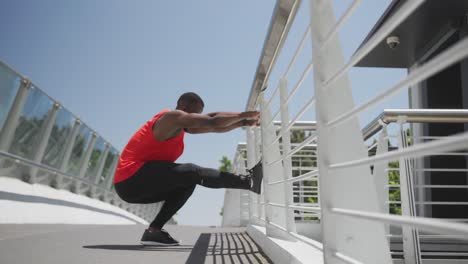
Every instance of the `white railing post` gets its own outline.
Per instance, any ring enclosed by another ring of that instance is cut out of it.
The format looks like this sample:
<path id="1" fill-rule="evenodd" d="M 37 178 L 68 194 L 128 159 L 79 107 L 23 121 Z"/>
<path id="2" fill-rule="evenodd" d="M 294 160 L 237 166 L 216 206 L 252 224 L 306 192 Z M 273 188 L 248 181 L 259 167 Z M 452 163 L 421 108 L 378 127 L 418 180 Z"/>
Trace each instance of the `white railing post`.
<path id="1" fill-rule="evenodd" d="M 250 190 L 240 190 L 239 188 L 239 197 L 240 219 L 240 226 L 247 226 L 250 216 L 249 204 L 250 194 L 249 196 Z M 237 163 L 235 167 L 236 169 L 236 174 L 240 174 L 245 175 L 247 171 L 244 158 L 242 156 L 242 151 L 238 150 L 237 153 Z"/>
<path id="2" fill-rule="evenodd" d="M 240 226 L 246 226 L 248 223 L 250 217 L 249 202 L 249 197 L 250 190 L 245 190 L 239 189 L 240 213 Z M 239 151 L 238 156 L 237 166 L 236 166 L 238 169 L 237 174 L 241 174 L 245 175 L 246 173 L 245 159 L 242 157 L 242 153 L 243 152 Z"/>
<path id="3" fill-rule="evenodd" d="M 416 216 L 416 211 L 414 191 L 414 184 L 412 174 L 411 159 L 400 158 L 399 161 L 400 183 L 401 207 L 402 211 L 402 215 L 414 217 Z M 402 227 L 403 235 L 403 249 L 405 264 L 421 264 L 422 262 L 421 258 L 420 245 L 418 230 L 411 227 L 404 226 Z M 400 116 L 398 122 L 400 130 L 398 136 L 398 147 L 401 149 L 408 147 L 408 141 L 406 133 L 402 125 L 405 123 L 405 119 Z"/>
<path id="4" fill-rule="evenodd" d="M 57 117 L 57 113 L 61 106 L 57 103 L 54 103 L 53 107 L 49 111 L 46 118 L 41 126 L 38 138 L 34 152 L 33 161 L 37 163 L 42 163 L 42 161 L 51 133 Z M 41 180 L 37 179 L 38 168 L 33 166 L 30 171 L 29 183 L 35 183 Z"/>
<path id="5" fill-rule="evenodd" d="M 389 199 L 389 189 L 386 187 L 389 183 L 389 178 L 387 168 L 388 170 L 388 162 L 381 162 L 374 164 L 373 172 L 378 198 L 380 208 L 380 212 L 389 214 L 389 207 L 387 202 Z M 382 130 L 379 136 L 376 149 L 376 155 L 379 155 L 388 152 L 388 144 L 389 140 L 388 139 L 387 126 L 383 122 L 382 126 Z"/>
<path id="6" fill-rule="evenodd" d="M 294 240 L 286 231 L 286 223 L 285 210 L 281 208 L 271 206 L 270 203 L 281 204 L 285 201 L 285 195 L 283 185 L 269 185 L 269 182 L 279 181 L 283 179 L 283 170 L 281 161 L 273 164 L 269 164 L 276 160 L 281 158 L 280 150 L 278 141 L 273 142 L 276 137 L 276 129 L 273 122 L 269 122 L 272 120 L 272 116 L 269 110 L 266 106 L 267 102 L 263 99 L 263 92 L 259 96 L 261 111 L 261 122 L 262 144 L 262 154 L 264 193 L 265 198 L 266 228 L 266 232 L 267 236 L 279 238 L 287 240 Z"/>
<path id="7" fill-rule="evenodd" d="M 283 166 L 283 179 L 286 180 L 292 178 L 292 172 L 291 157 L 287 157 L 288 152 L 291 151 L 291 144 L 290 131 L 287 129 L 290 122 L 289 118 L 289 114 L 287 102 L 288 94 L 287 79 L 283 77 L 280 80 L 280 97 L 281 119 L 282 148 Z M 293 204 L 292 182 L 285 182 L 283 185 L 284 190 L 284 194 L 285 214 L 286 228 L 288 232 L 296 232 L 296 228 L 294 216 L 294 210 L 289 207 Z"/>
<path id="8" fill-rule="evenodd" d="M 304 199 L 302 189 L 303 191 L 303 181 L 296 182 L 297 185 L 296 185 L 299 191 L 297 196 L 298 198 L 298 202 L 300 203 L 304 203 Z M 303 158 L 301 157 L 299 160 L 299 170 L 298 175 L 302 175 L 303 174 L 302 167 L 302 162 Z M 304 217 L 302 216 L 299 218 L 302 220 L 304 220 Z M 294 200 L 294 197 L 293 198 Z"/>
<path id="9" fill-rule="evenodd" d="M 390 188 L 386 188 L 389 182 L 388 162 L 381 162 L 374 164 L 374 168 L 373 173 L 375 181 L 375 187 L 377 191 L 378 201 L 380 208 L 380 212 L 388 214 L 389 212 L 389 204 L 386 202 L 389 201 L 389 194 Z M 387 128 L 387 124 L 381 122 L 382 128 L 377 144 L 376 151 L 376 156 L 388 152 L 388 146 L 389 144 Z M 386 224 L 385 225 L 386 234 L 390 234 L 390 225 Z"/>
<path id="10" fill-rule="evenodd" d="M 222 220 L 222 226 L 242 226 L 242 208 L 241 189 L 225 189 L 224 200 Z M 231 170 L 229 172 L 236 174 L 244 174 L 239 166 L 240 166 L 239 162 L 240 158 L 240 153 L 237 147 L 232 164 Z"/>
<path id="11" fill-rule="evenodd" d="M 24 107 L 25 101 L 26 103 L 27 96 L 31 87 L 31 80 L 27 79 L 23 79 L 17 93 L 11 108 L 8 113 L 7 117 L 3 126 L 0 131 L 0 150 L 8 152 L 10 147 L 13 142 L 14 134 L 18 125 L 20 116 Z"/>
<path id="12" fill-rule="evenodd" d="M 254 167 L 256 163 L 255 150 L 255 135 L 253 129 L 254 128 L 249 127 L 246 129 L 247 147 L 247 158 L 248 168 L 250 168 Z M 258 207 L 256 207 L 258 200 L 258 195 L 252 192 L 249 193 L 249 198 L 250 224 L 256 224 L 257 222 L 255 218 L 259 218 L 258 211 Z"/>
<path id="13" fill-rule="evenodd" d="M 336 23 L 331 0 L 310 0 L 310 22 L 312 37 L 312 49 L 314 68 L 314 85 L 315 89 L 318 144 L 318 157 L 320 201 L 322 217 L 321 222 L 324 259 L 325 263 L 343 263 L 335 257 L 337 253 L 343 254 L 363 263 L 392 263 L 390 252 L 383 224 L 363 221 L 336 214 L 330 209 L 336 207 L 371 212 L 378 212 L 379 208 L 375 185 L 369 166 L 358 166 L 353 168 L 330 170 L 330 164 L 368 157 L 367 149 L 364 143 L 358 119 L 353 118 L 342 123 L 337 127 L 331 128 L 327 126 L 328 122 L 350 110 L 355 106 L 347 74 L 330 84 L 327 89 L 322 88 L 324 83 L 334 75 L 344 63 L 341 46 L 336 35 L 326 45 L 322 47 L 323 42 Z"/>
<path id="14" fill-rule="evenodd" d="M 264 203 L 262 206 L 262 202 L 263 204 L 265 200 L 264 193 L 264 185 L 265 181 L 263 179 L 262 186 L 262 191 L 260 195 L 257 195 L 257 213 L 258 217 L 260 220 L 265 219 L 265 208 Z M 254 131 L 254 135 L 255 135 L 254 139 L 255 147 L 255 164 L 260 161 L 261 157 L 261 132 L 259 128 L 255 128 Z M 260 221 L 260 224 L 264 225 L 264 223 Z"/>

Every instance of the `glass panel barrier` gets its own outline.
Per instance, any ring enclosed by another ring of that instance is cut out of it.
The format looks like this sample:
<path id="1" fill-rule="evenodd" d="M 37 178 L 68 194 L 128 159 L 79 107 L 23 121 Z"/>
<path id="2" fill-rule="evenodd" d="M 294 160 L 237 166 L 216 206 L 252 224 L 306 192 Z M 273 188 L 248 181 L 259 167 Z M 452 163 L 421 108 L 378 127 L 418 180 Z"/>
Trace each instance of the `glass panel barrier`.
<path id="1" fill-rule="evenodd" d="M 24 108 L 20 117 L 19 123 L 15 131 L 13 141 L 14 142 L 11 146 L 9 150 L 10 153 L 29 159 L 33 159 L 35 148 L 37 145 L 42 125 L 47 117 L 47 114 L 52 107 L 54 102 L 41 91 L 33 86 L 28 94 Z"/>
<path id="2" fill-rule="evenodd" d="M 79 173 L 83 157 L 84 158 L 86 150 L 91 140 L 92 134 L 92 132 L 90 128 L 84 125 L 82 125 L 76 137 L 75 142 L 71 155 L 68 167 L 67 172 L 73 175 L 78 175 Z"/>
<path id="3" fill-rule="evenodd" d="M 88 163 L 88 168 L 86 173 L 86 177 L 89 177 L 94 180 L 96 175 L 99 163 L 99 161 L 101 157 L 104 153 L 105 147 L 105 142 L 103 138 L 102 137 L 98 137 L 94 146 L 90 159 Z"/>
<path id="4" fill-rule="evenodd" d="M 5 65 L 0 62 L 0 131 L 6 119 L 8 113 L 12 105 L 21 83 L 21 77 Z"/>
<path id="5" fill-rule="evenodd" d="M 115 160 L 119 158 L 118 152 L 115 148 L 111 148 L 106 159 L 102 174 L 101 173 L 99 184 L 101 185 L 106 181 L 107 177 L 113 177 L 113 175 L 109 175 L 112 173 L 112 166 Z"/>
<path id="6" fill-rule="evenodd" d="M 116 199 L 111 192 L 115 191 L 112 185 L 108 187 L 109 180 L 113 177 L 113 169 L 119 158 L 119 152 L 113 147 L 109 145 L 109 151 L 104 160 L 102 172 L 97 175 L 107 145 L 105 140 L 100 137 L 96 138 L 95 144 L 91 150 L 89 160 L 85 160 L 86 153 L 89 149 L 94 133 L 86 124 L 77 121 L 77 117 L 61 106 L 58 110 L 54 108 L 55 101 L 36 86 L 31 85 L 24 97 L 24 106 L 17 111 L 18 122 L 12 133 L 12 138 L 9 137 L 6 151 L 19 157 L 0 156 L 0 171 L 2 175 L 17 178 L 27 182 L 45 184 L 61 189 L 75 191 L 82 194 L 87 194 L 94 198 L 103 199 L 105 195 L 112 199 Z M 5 127 L 5 123 L 12 108 L 16 97 L 22 84 L 23 77 L 7 65 L 0 61 L 0 130 Z M 78 183 L 72 177 L 78 177 L 82 166 L 86 165 L 85 180 Z M 109 191 L 98 188 L 88 188 L 96 179 L 100 186 L 105 188 Z M 38 150 L 43 155 L 37 166 L 29 164 L 38 158 Z M 71 148 L 71 152 L 68 162 L 64 164 L 65 151 Z M 57 111 L 52 123 L 48 123 L 52 110 Z M 45 135 L 46 128 L 50 129 L 50 135 Z M 62 174 L 54 169 L 61 170 L 68 175 Z M 51 168 L 40 167 L 40 164 L 50 167 Z M 74 139 L 70 141 L 72 134 Z M 41 138 L 46 140 L 41 142 Z"/>
<path id="7" fill-rule="evenodd" d="M 51 133 L 42 162 L 44 164 L 55 168 L 59 168 L 63 158 L 67 139 L 69 135 L 72 131 L 74 123 L 76 119 L 68 110 L 62 108 L 58 110 L 58 111 L 56 120 L 51 132 Z"/>

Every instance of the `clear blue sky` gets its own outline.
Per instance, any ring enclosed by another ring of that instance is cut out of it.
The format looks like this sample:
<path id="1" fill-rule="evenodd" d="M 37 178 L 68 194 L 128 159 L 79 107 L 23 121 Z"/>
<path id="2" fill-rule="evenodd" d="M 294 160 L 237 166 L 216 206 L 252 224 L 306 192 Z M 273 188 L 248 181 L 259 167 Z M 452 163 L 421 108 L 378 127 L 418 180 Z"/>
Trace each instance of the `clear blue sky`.
<path id="1" fill-rule="evenodd" d="M 146 121 L 163 108 L 174 108 L 179 94 L 193 90 L 204 98 L 206 112 L 217 111 L 240 111 L 244 110 L 273 9 L 275 1 L 257 1 L 241 0 L 233 1 L 205 0 L 201 1 L 101 0 L 60 1 L 56 0 L 12 0 L 0 2 L 0 30 L 2 37 L 0 44 L 0 59 L 21 73 L 31 78 L 35 84 L 83 120 L 119 150 L 123 148 L 133 133 Z M 218 167 L 221 156 L 233 157 L 236 144 L 245 140 L 244 131 L 239 130 L 224 134 L 187 135 L 185 152 L 178 162 L 192 162 L 203 166 Z M 199 186 L 187 204 L 178 212 L 177 219 L 181 224 L 196 225 L 220 225 L 219 212 L 223 204 L 224 191 L 204 188 Z M 390 0 L 369 0 L 364 2 L 343 32 L 345 56 L 351 55 L 386 7 Z M 354 95 L 358 103 L 404 75 L 404 71 L 387 71 L 386 75 L 374 70 L 362 70 L 351 75 L 352 84 L 359 87 Z M 303 5 L 291 33 L 290 41 L 272 76 L 272 85 L 276 83 L 307 23 L 308 1 L 303 1 Z M 334 1 L 338 15 L 351 1 Z M 405 94 L 401 94 L 391 107 L 406 106 Z M 291 79 L 292 84 L 302 70 L 300 59 Z M 376 116 L 374 112 L 363 117 L 363 123 Z M 298 102 L 292 112 L 303 106 Z M 314 119 L 312 115 L 304 118 Z"/>

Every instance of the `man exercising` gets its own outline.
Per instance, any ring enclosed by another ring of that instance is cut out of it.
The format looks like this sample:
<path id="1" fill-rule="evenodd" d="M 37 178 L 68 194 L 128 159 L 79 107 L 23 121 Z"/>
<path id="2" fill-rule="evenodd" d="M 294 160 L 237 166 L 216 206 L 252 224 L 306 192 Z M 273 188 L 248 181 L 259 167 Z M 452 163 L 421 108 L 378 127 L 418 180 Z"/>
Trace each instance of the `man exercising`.
<path id="1" fill-rule="evenodd" d="M 192 134 L 215 132 L 220 133 L 229 131 L 244 126 L 257 126 L 260 118 L 258 111 L 240 112 L 221 112 L 202 114 L 204 106 L 203 100 L 195 93 L 189 92 L 181 95 L 177 102 L 176 110 L 164 110 L 160 112 L 142 126 L 132 137 L 125 147 L 120 157 L 118 165 L 113 181 L 117 193 L 125 202 L 144 204 L 165 201 L 158 214 L 145 231 L 141 240 L 142 245 L 178 245 L 179 241 L 175 240 L 162 228 L 165 224 L 186 202 L 193 192 L 197 184 L 211 188 L 224 188 L 245 189 L 260 194 L 262 177 L 260 163 L 250 170 L 248 175 L 238 175 L 209 168 L 204 168 L 197 165 L 188 163 L 184 164 L 174 163 L 183 152 L 185 131 Z"/>

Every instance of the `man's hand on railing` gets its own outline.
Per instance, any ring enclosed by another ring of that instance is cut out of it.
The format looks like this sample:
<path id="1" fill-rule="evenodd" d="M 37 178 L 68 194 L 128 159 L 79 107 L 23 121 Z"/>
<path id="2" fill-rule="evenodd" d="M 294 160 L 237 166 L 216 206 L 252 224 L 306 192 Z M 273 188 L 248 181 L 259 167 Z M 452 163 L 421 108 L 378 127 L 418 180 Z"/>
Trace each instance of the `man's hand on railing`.
<path id="1" fill-rule="evenodd" d="M 244 119 L 242 125 L 243 126 L 258 126 L 260 125 L 259 120 L 260 119 Z"/>
<path id="2" fill-rule="evenodd" d="M 242 112 L 240 116 L 243 118 L 250 119 L 259 119 L 260 117 L 260 112 L 258 111 L 245 111 L 247 112 Z"/>

